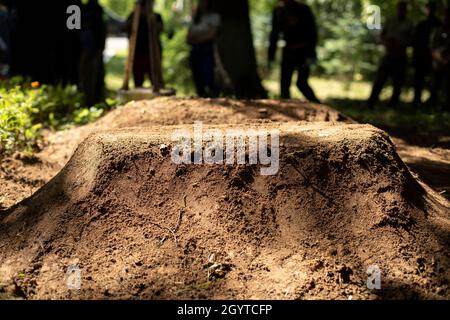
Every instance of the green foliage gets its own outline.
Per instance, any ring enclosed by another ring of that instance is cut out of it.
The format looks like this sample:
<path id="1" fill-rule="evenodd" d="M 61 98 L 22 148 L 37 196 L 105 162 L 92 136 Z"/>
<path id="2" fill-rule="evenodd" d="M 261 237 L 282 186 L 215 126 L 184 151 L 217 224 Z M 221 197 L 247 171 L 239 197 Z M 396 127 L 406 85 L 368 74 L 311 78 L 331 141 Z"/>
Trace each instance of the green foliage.
<path id="1" fill-rule="evenodd" d="M 0 154 L 6 153 L 18 149 L 31 151 L 40 138 L 39 131 L 42 125 L 33 123 L 33 118 L 39 111 L 36 107 L 35 102 L 39 95 L 34 91 L 25 92 L 18 86 L 8 90 L 0 89 Z"/>
<path id="2" fill-rule="evenodd" d="M 184 29 L 180 32 L 176 32 L 171 40 L 167 38 L 163 39 L 164 51 L 163 64 L 164 76 L 167 83 L 177 89 L 177 93 L 183 95 L 189 95 L 194 94 L 195 90 L 194 89 L 189 63 L 190 48 L 186 41 L 187 30 Z"/>
<path id="3" fill-rule="evenodd" d="M 362 109 L 361 106 L 365 101 L 344 99 L 331 99 L 326 102 L 331 106 L 357 121 L 361 123 L 369 123 L 381 128 L 394 132 L 405 131 L 417 131 L 426 134 L 432 132 L 448 132 L 450 125 L 450 113 L 434 110 L 430 107 L 426 109 L 418 110 L 413 109 L 410 105 L 402 104 L 397 108 L 391 108 L 387 105 L 383 104 L 377 108 L 373 109 Z"/>
<path id="4" fill-rule="evenodd" d="M 365 79 L 369 80 L 373 78 L 383 51 L 379 41 L 379 31 L 370 29 L 366 26 L 367 16 L 367 9 L 369 5 L 376 5 L 380 7 L 382 24 L 390 17 L 396 14 L 396 1 L 372 0 L 308 0 L 315 14 L 319 30 L 318 67 L 315 74 L 322 76 L 332 76 L 346 81 Z M 426 0 L 418 0 L 410 3 L 410 18 L 416 23 L 424 18 L 423 10 Z"/>
<path id="5" fill-rule="evenodd" d="M 77 90 L 75 86 L 49 86 L 28 82 L 19 77 L 14 78 L 7 82 L 0 83 L 0 154 L 9 153 L 18 150 L 23 150 L 30 153 L 38 144 L 41 138 L 40 129 L 43 127 L 54 129 L 58 129 L 75 124 L 84 124 L 98 119 L 103 113 L 106 105 L 102 105 L 85 108 L 82 102 L 84 97 Z"/>
<path id="6" fill-rule="evenodd" d="M 191 95 L 195 93 L 189 62 L 190 46 L 186 43 L 187 35 L 187 25 L 186 21 L 189 20 L 190 12 L 190 6 L 188 1 L 184 1 L 184 7 L 180 10 L 174 10 L 174 6 L 178 0 L 172 0 L 170 1 L 155 1 L 155 11 L 161 14 L 164 22 L 164 33 L 162 37 L 163 55 L 163 70 L 165 80 L 169 86 L 175 88 L 178 95 Z"/>
<path id="7" fill-rule="evenodd" d="M 126 18 L 129 15 L 133 8 L 134 2 L 133 0 L 99 0 L 100 4 L 113 11 L 118 15 L 122 17 L 122 18 Z"/>
<path id="8" fill-rule="evenodd" d="M 51 86 L 44 85 L 35 91 L 38 93 L 35 103 L 39 108 L 39 112 L 34 119 L 34 122 L 43 123 L 55 129 L 68 121 L 67 116 L 71 116 L 72 112 L 82 107 L 83 95 L 79 92 L 77 90 L 76 86 L 63 86 L 61 85 Z"/>
<path id="9" fill-rule="evenodd" d="M 95 106 L 88 108 L 84 108 L 77 110 L 74 111 L 73 116 L 73 122 L 78 125 L 85 124 L 92 122 L 93 122 L 98 119 L 103 115 L 104 111 L 104 110 L 97 106 Z"/>

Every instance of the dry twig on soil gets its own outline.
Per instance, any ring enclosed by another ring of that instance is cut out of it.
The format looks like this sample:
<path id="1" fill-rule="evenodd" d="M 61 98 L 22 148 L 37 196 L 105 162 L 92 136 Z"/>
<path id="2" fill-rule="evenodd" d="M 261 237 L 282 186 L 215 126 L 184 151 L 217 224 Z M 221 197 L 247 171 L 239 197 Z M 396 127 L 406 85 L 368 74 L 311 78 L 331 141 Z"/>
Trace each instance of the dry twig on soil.
<path id="1" fill-rule="evenodd" d="M 179 215 L 177 223 L 174 228 L 172 228 L 164 227 L 156 223 L 152 222 L 149 223 L 163 230 L 169 231 L 172 235 L 174 239 L 176 245 L 178 248 L 178 239 L 176 235 L 176 233 L 180 227 L 181 225 L 183 214 L 186 207 L 187 206 L 186 201 L 187 196 L 186 194 L 183 198 L 183 202 L 184 208 L 180 208 Z M 167 238 L 163 237 L 160 242 L 160 246 L 164 243 Z"/>

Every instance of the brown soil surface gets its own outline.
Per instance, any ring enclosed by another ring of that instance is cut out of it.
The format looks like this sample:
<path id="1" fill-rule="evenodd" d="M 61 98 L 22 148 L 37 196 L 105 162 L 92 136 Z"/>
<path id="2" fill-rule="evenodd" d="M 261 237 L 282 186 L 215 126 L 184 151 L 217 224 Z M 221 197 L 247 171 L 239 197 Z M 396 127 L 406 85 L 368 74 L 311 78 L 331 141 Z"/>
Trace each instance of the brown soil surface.
<path id="1" fill-rule="evenodd" d="M 388 136 L 372 126 L 339 123 L 352 121 L 325 107 L 277 101 L 240 102 L 225 100 L 158 99 L 151 102 L 135 103 L 112 112 L 95 124 L 50 136 L 48 146 L 37 156 L 38 162 L 17 167 L 18 158 L 2 164 L 11 176 L 27 177 L 27 168 L 41 172 L 41 176 L 30 174 L 36 185 L 7 199 L 6 206 L 23 199 L 64 165 L 79 142 L 93 132 L 78 148 L 69 162 L 58 175 L 30 198 L 0 213 L 0 293 L 31 298 L 243 298 L 287 299 L 302 298 L 346 299 L 389 298 L 450 298 L 450 207 L 447 201 L 426 185 L 415 178 L 401 160 Z M 191 165 L 178 167 L 160 149 L 161 144 L 170 145 L 170 135 L 175 127 L 154 126 L 190 124 L 195 120 L 213 124 L 224 123 L 250 127 L 277 128 L 281 129 L 280 171 L 276 176 L 260 176 L 258 166 Z M 82 287 L 80 291 L 66 290 L 66 268 L 76 263 L 82 271 Z M 367 266 L 377 264 L 382 270 L 382 290 L 367 290 Z M 421 149 L 420 157 L 428 158 L 434 151 Z M 0 186 L 22 181 L 4 180 L 0 176 Z M 405 155 L 413 154 L 409 146 L 405 146 Z M 118 129 L 136 125 L 142 128 Z M 445 149 L 439 159 L 447 157 Z M 316 123 L 294 122 L 303 120 Z"/>
<path id="2" fill-rule="evenodd" d="M 408 144 L 403 140 L 394 138 L 393 141 L 397 147 L 397 151 L 404 162 L 407 164 L 411 171 L 415 173 L 419 179 L 423 181 L 445 197 L 450 201 L 450 149 L 438 148 L 427 148 Z"/>
<path id="3" fill-rule="evenodd" d="M 297 121 L 340 121 L 353 122 L 333 109 L 324 106 L 301 103 L 294 101 L 265 100 L 261 101 L 239 101 L 228 99 L 189 99 L 159 98 L 150 101 L 132 102 L 111 112 L 95 123 L 65 131 L 53 133 L 48 131 L 45 135 L 47 141 L 42 151 L 36 154 L 34 159 L 27 159 L 18 155 L 1 160 L 0 169 L 0 190 L 5 190 L 0 196 L 0 209 L 9 207 L 28 197 L 40 188 L 60 171 L 72 155 L 77 146 L 91 133 L 100 130 L 130 127 L 144 127 L 160 125 L 190 124 L 200 120 L 206 124 L 244 124 L 259 121 L 274 121 L 278 122 Z"/>

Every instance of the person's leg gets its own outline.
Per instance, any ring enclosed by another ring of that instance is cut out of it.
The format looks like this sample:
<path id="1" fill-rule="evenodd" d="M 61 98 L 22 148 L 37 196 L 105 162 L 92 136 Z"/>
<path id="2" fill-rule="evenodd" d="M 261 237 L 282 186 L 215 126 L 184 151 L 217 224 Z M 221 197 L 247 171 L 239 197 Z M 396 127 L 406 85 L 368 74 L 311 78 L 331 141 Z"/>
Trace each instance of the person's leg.
<path id="1" fill-rule="evenodd" d="M 197 95 L 201 97 L 204 96 L 205 92 L 204 87 L 205 87 L 203 79 L 203 77 L 201 55 L 196 47 L 193 47 L 191 51 L 190 58 L 190 64 L 192 75 L 196 89 Z"/>
<path id="2" fill-rule="evenodd" d="M 143 85 L 145 77 L 145 71 L 146 73 L 145 66 L 145 61 L 146 57 L 142 55 L 136 54 L 134 61 L 133 68 L 133 73 L 134 83 L 136 88 L 141 88 Z"/>
<path id="3" fill-rule="evenodd" d="M 391 107 L 396 107 L 400 101 L 400 97 L 404 83 L 406 74 L 406 66 L 407 64 L 406 59 L 401 59 L 393 61 L 392 65 L 391 66 L 393 81 L 393 93 L 390 100 L 389 105 Z"/>
<path id="4" fill-rule="evenodd" d="M 82 73 L 81 80 L 83 84 L 82 92 L 84 93 L 85 103 L 87 107 L 93 106 L 97 103 L 96 98 L 96 81 L 98 73 L 98 68 L 97 64 L 95 60 L 95 56 L 90 56 L 84 60 L 84 72 Z"/>
<path id="5" fill-rule="evenodd" d="M 295 64 L 293 60 L 288 51 L 288 50 L 285 49 L 283 53 L 282 63 L 281 68 L 281 86 L 280 84 L 281 98 L 284 99 L 290 99 L 290 87 L 292 82 L 292 78 L 295 68 Z"/>
<path id="6" fill-rule="evenodd" d="M 439 101 L 439 98 L 442 85 L 444 76 L 442 69 L 443 68 L 436 68 L 433 70 L 432 83 L 429 102 L 431 106 L 431 108 L 436 108 Z"/>
<path id="7" fill-rule="evenodd" d="M 380 63 L 380 64 L 372 90 L 372 91 L 367 103 L 369 108 L 373 108 L 379 100 L 379 96 L 389 76 L 388 63 L 387 59 L 385 56 Z"/>
<path id="8" fill-rule="evenodd" d="M 152 67 L 149 60 L 148 59 L 145 63 L 145 68 L 144 83 L 145 81 L 145 75 L 149 81 L 152 87 L 154 86 L 154 82 L 153 77 L 154 77 Z"/>
<path id="9" fill-rule="evenodd" d="M 450 112 L 450 65 L 447 65 L 444 72 L 445 76 L 444 83 L 445 93 L 444 97 L 445 101 L 443 103 L 443 111 Z"/>
<path id="10" fill-rule="evenodd" d="M 426 71 L 424 67 L 418 63 L 418 64 L 415 65 L 414 86 L 414 104 L 415 106 L 419 106 L 422 102 L 422 94 L 425 84 Z"/>
<path id="11" fill-rule="evenodd" d="M 308 82 L 309 77 L 310 73 L 310 67 L 306 65 L 304 65 L 299 68 L 298 73 L 297 86 L 298 88 L 305 97 L 308 100 L 315 103 L 320 103 L 319 99 L 316 96 L 313 90 L 310 86 Z"/>
<path id="12" fill-rule="evenodd" d="M 97 61 L 98 71 L 96 80 L 96 97 L 97 103 L 101 103 L 105 101 L 106 96 L 105 89 L 105 68 L 103 60 L 103 52 L 99 51 L 96 57 Z"/>
<path id="13" fill-rule="evenodd" d="M 214 75 L 215 67 L 215 61 L 213 49 L 213 48 L 212 44 L 211 46 L 206 46 L 204 50 L 205 50 L 204 54 L 203 73 L 205 87 L 206 91 L 206 95 L 210 97 L 213 97 L 217 95 L 217 90 L 215 82 L 215 73 Z"/>

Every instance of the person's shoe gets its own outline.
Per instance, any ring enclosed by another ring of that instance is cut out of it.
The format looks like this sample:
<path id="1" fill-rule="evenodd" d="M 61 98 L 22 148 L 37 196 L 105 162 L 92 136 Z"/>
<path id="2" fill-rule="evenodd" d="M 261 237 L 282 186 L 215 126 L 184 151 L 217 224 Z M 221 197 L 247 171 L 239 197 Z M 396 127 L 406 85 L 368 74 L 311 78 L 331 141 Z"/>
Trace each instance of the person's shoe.
<path id="1" fill-rule="evenodd" d="M 315 99 L 311 99 L 310 101 L 317 104 L 322 104 L 320 100 L 317 98 L 313 98 Z"/>

